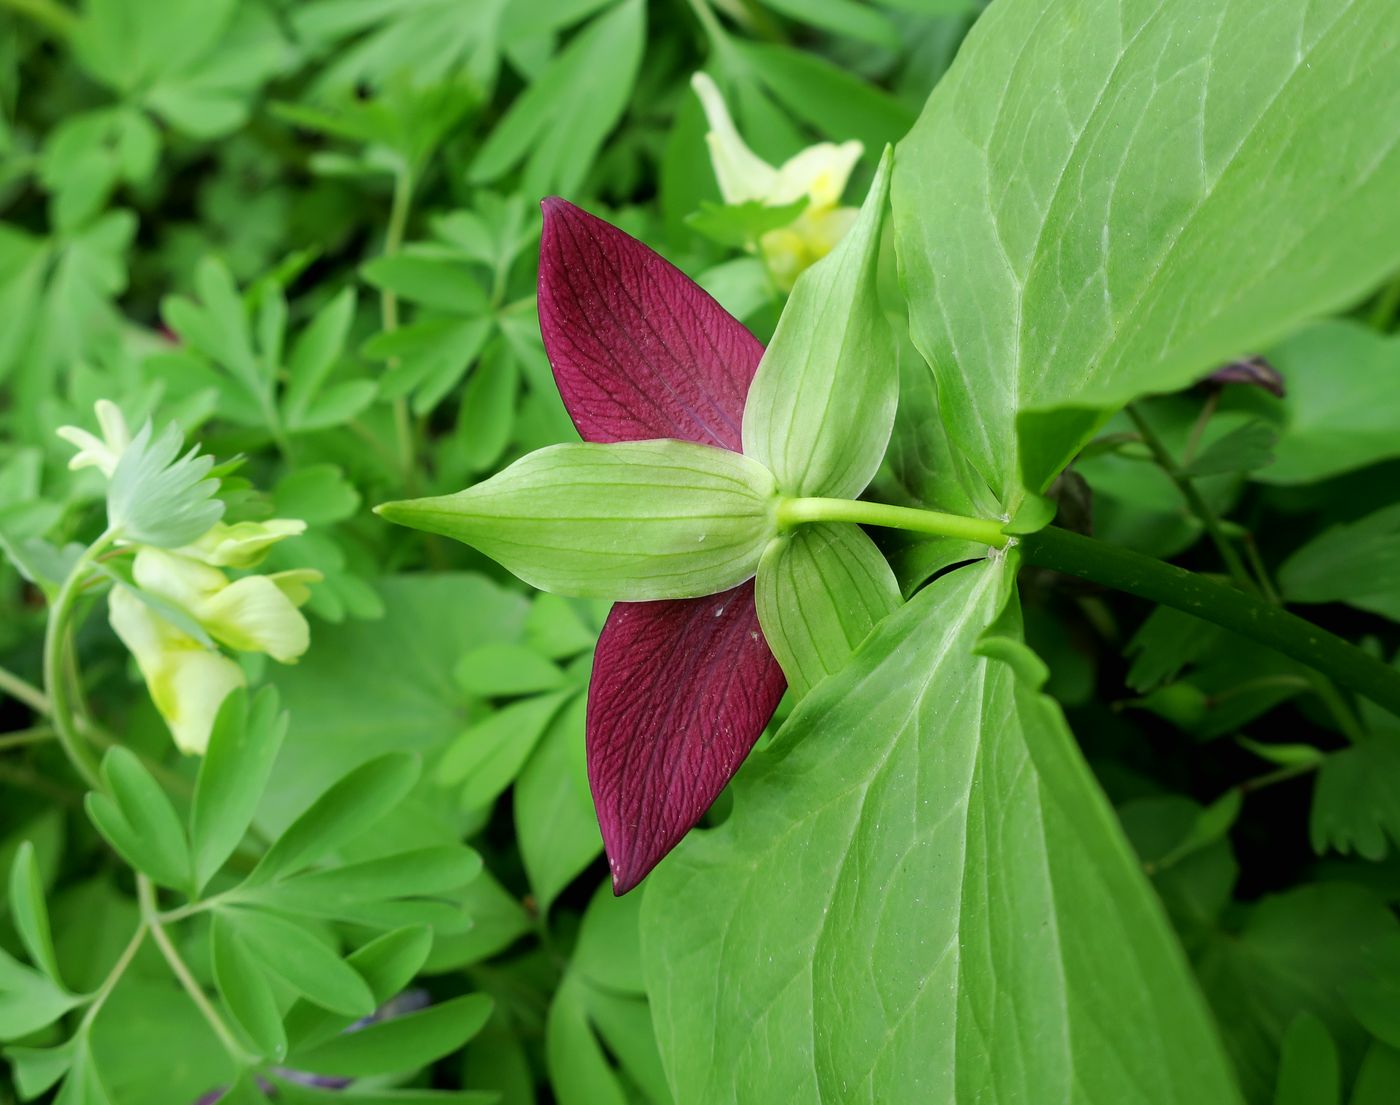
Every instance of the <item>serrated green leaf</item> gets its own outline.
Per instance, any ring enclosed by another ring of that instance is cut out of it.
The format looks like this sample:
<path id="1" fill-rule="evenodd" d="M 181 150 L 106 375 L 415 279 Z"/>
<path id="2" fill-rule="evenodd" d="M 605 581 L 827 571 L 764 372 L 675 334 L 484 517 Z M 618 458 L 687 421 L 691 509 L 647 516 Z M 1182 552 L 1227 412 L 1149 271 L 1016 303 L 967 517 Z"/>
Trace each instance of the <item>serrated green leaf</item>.
<path id="1" fill-rule="evenodd" d="M 559 444 L 531 453 L 492 478 L 454 495 L 384 504 L 375 511 L 391 521 L 470 543 L 536 588 L 577 596 L 634 600 L 703 596 L 732 587 L 752 574 L 764 546 L 775 531 L 776 497 L 772 475 L 758 462 L 727 450 L 681 441 L 660 440 L 599 444 Z"/>
<path id="2" fill-rule="evenodd" d="M 937 372 L 950 430 L 1010 509 L 1023 487 L 1040 492 L 1101 423 L 1102 412 L 1144 393 L 1177 389 L 1241 353 L 1266 348 L 1299 323 L 1354 301 L 1390 271 L 1400 250 L 1400 151 L 1373 118 L 1400 109 L 1397 10 L 1388 0 L 1363 0 L 1318 11 L 1311 0 L 1255 0 L 1224 6 L 1210 0 L 1129 5 L 1113 0 L 1064 5 L 1055 0 L 999 0 L 976 25 L 909 137 L 900 145 L 892 194 L 895 228 L 916 343 Z"/>
<path id="3" fill-rule="evenodd" d="M 22 943 L 32 962 L 41 968 L 55 984 L 62 988 L 63 982 L 56 957 L 48 912 L 34 846 L 28 839 L 20 844 L 11 867 L 9 883 L 9 910 Z"/>
<path id="4" fill-rule="evenodd" d="M 803 525 L 771 542 L 759 564 L 755 584 L 755 599 L 764 637 L 780 663 L 794 696 L 800 701 L 818 682 L 842 668 L 876 623 L 901 605 L 900 588 L 889 566 L 871 539 L 855 525 Z"/>
<path id="5" fill-rule="evenodd" d="M 388 753 L 360 765 L 333 784 L 298 817 L 273 844 L 250 876 L 245 885 L 256 886 L 293 874 L 369 829 L 407 794 L 419 777 L 420 767 L 417 757 L 404 753 Z"/>
<path id="6" fill-rule="evenodd" d="M 734 812 L 719 830 L 690 837 L 655 873 L 643 906 L 643 951 L 661 1048 L 679 1104 L 805 1100 L 844 1096 L 855 1085 L 866 1100 L 1063 1099 L 1089 1103 L 1239 1101 L 1227 1064 L 1174 935 L 1056 708 L 1023 680 L 1043 677 L 1044 667 L 1017 639 L 1014 607 L 974 656 L 983 628 L 1007 606 L 1015 557 L 963 568 L 939 578 L 880 626 L 847 666 L 804 699 L 771 747 L 752 756 L 737 784 Z"/>
<path id="7" fill-rule="evenodd" d="M 257 909 L 230 906 L 219 908 L 216 913 L 265 970 L 279 978 L 311 1002 L 333 1012 L 355 1017 L 368 1015 L 376 1006 L 373 994 L 363 978 L 345 961 L 302 924 L 276 914 Z"/>
<path id="8" fill-rule="evenodd" d="M 236 691 L 225 699 L 214 722 L 208 746 L 198 774 L 190 812 L 190 838 L 192 843 L 194 887 L 198 894 L 241 842 L 256 812 L 282 744 L 287 729 L 287 714 L 280 713 L 277 692 L 269 687 L 250 701 L 246 691 Z"/>
<path id="9" fill-rule="evenodd" d="M 315 1073 L 348 1077 L 360 1077 L 416 1070 L 459 1048 L 484 1026 L 492 1010 L 492 1000 L 483 994 L 472 994 L 450 1000 L 407 1015 L 389 1018 L 298 1052 L 297 1062 Z"/>
<path id="10" fill-rule="evenodd" d="M 1309 820 L 1309 833 L 1313 849 L 1320 854 L 1331 848 L 1344 854 L 1354 851 L 1366 860 L 1379 861 L 1387 855 L 1393 843 L 1400 845 L 1400 735 L 1388 732 L 1374 732 L 1358 743 L 1327 755 L 1320 765 Z"/>
<path id="11" fill-rule="evenodd" d="M 743 412 L 744 453 L 770 469 L 782 494 L 793 496 L 855 497 L 870 483 L 884 455 L 895 416 L 898 393 L 897 363 L 892 333 L 879 305 L 875 278 L 880 239 L 887 204 L 892 152 L 887 150 L 858 219 L 831 253 L 801 274 L 753 380 Z"/>
<path id="12" fill-rule="evenodd" d="M 251 955 L 226 915 L 216 912 L 210 926 L 210 951 L 212 975 L 225 1004 L 260 1055 L 271 1060 L 280 1060 L 286 1056 L 287 1040 L 280 1011 L 260 961 Z"/>

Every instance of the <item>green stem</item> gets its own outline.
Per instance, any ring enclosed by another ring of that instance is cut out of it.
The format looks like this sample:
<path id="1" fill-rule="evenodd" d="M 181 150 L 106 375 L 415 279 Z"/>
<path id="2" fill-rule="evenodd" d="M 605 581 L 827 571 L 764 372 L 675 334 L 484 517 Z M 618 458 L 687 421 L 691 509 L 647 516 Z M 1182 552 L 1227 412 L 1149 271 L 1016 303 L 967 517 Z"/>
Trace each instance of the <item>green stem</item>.
<path id="1" fill-rule="evenodd" d="M 56 732 L 52 726 L 41 725 L 11 732 L 0 735 L 0 751 L 35 743 L 39 743 L 56 737 Z"/>
<path id="2" fill-rule="evenodd" d="M 70 638 L 69 624 L 75 600 L 82 587 L 86 573 L 97 556 L 116 539 L 116 534 L 109 528 L 83 552 L 62 584 L 50 609 L 43 650 L 43 676 L 50 707 L 50 713 L 57 737 L 69 760 L 88 786 L 95 790 L 103 789 L 96 758 L 76 726 L 64 661 Z"/>
<path id="3" fill-rule="evenodd" d="M 1260 598 L 1152 558 L 1060 529 L 1051 527 L 1018 539 L 1026 562 L 1127 592 L 1193 615 L 1269 647 L 1296 660 L 1400 716 L 1400 672 L 1339 637 Z"/>
<path id="4" fill-rule="evenodd" d="M 171 970 L 236 1065 L 243 1068 L 255 1060 L 247 1054 L 212 1003 L 165 931 L 157 905 L 153 882 L 144 875 L 137 874 L 138 897 L 142 918 Z"/>
<path id="5" fill-rule="evenodd" d="M 23 703 L 37 714 L 48 715 L 50 708 L 48 700 L 41 690 L 4 667 L 0 666 L 0 691 Z"/>
<path id="6" fill-rule="evenodd" d="M 1150 425 L 1134 406 L 1130 405 L 1125 409 L 1157 463 L 1176 486 L 1216 547 L 1229 574 L 1243 590 L 1252 591 L 1257 589 L 1237 551 L 1226 536 L 1218 518 L 1200 494 L 1191 478 L 1180 466 Z"/>
<path id="7" fill-rule="evenodd" d="M 0 0 L 7 7 L 29 18 L 59 38 L 67 38 L 78 28 L 79 20 L 75 14 L 52 0 Z"/>
<path id="8" fill-rule="evenodd" d="M 829 498 L 791 498 L 780 500 L 777 510 L 777 521 L 780 528 L 787 529 L 799 524 L 817 522 L 845 522 L 899 529 L 975 542 L 997 548 L 1004 548 L 1011 540 L 1002 530 L 1003 522 L 864 501 Z"/>
<path id="9" fill-rule="evenodd" d="M 412 199 L 413 183 L 410 171 L 405 167 L 395 173 L 391 204 L 382 255 L 388 258 L 398 253 L 404 237 Z M 406 396 L 398 396 L 393 403 L 393 410 L 399 463 L 405 488 L 410 487 L 413 479 L 414 455 L 414 432 Z M 398 294 L 387 287 L 381 291 L 381 328 L 386 334 L 395 331 L 399 326 Z M 391 360 L 388 366 L 392 368 L 395 362 Z"/>
<path id="10" fill-rule="evenodd" d="M 75 1035 L 79 1035 L 89 1029 L 107 1000 L 118 984 L 142 945 L 150 927 L 141 920 L 127 945 L 102 983 L 93 994 Z"/>

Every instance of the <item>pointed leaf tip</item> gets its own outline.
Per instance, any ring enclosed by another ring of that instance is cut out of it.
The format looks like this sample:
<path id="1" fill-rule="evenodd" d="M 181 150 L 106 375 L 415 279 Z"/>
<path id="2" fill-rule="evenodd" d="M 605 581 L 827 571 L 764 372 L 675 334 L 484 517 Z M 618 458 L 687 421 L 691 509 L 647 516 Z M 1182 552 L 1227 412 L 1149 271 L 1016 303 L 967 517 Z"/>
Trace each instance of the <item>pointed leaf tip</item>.
<path id="1" fill-rule="evenodd" d="M 756 613 L 753 582 L 719 594 L 691 600 L 615 604 L 599 639 L 589 693 L 586 736 L 589 779 L 612 875 L 615 895 L 633 889 L 700 819 L 737 770 L 770 719 L 785 688 L 782 672 L 763 638 Z"/>
<path id="2" fill-rule="evenodd" d="M 753 335 L 685 274 L 632 236 L 556 196 L 541 202 L 544 217 L 538 289 L 541 332 L 562 398 L 582 437 L 589 441 L 608 442 L 669 437 L 740 451 L 744 401 L 763 350 Z"/>

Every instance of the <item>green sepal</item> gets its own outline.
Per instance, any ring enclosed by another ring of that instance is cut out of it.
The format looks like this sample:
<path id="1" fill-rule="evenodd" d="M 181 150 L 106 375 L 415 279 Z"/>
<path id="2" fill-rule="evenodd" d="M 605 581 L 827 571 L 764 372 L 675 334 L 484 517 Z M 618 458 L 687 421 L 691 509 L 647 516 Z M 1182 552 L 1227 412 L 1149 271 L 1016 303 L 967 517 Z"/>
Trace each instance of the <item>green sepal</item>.
<path id="1" fill-rule="evenodd" d="M 745 405 L 742 433 L 745 453 L 771 469 L 782 492 L 791 496 L 855 497 L 866 487 L 878 469 L 891 435 L 898 399 L 898 361 L 892 331 L 882 311 L 877 290 L 877 260 L 886 210 L 893 153 L 887 149 L 858 218 L 837 247 L 800 276 L 757 372 Z"/>
<path id="2" fill-rule="evenodd" d="M 776 532 L 776 490 L 772 475 L 760 463 L 732 451 L 682 441 L 657 440 L 610 444 L 578 443 L 555 445 L 531 453 L 492 478 L 453 495 L 383 504 L 376 511 L 390 521 L 457 539 L 475 547 L 536 588 L 580 597 L 633 601 L 703 596 L 731 588 L 752 575 L 764 548 Z"/>
<path id="3" fill-rule="evenodd" d="M 800 699 L 820 681 L 843 666 L 876 623 L 899 607 L 902 601 L 896 577 L 872 540 L 857 526 L 833 524 L 804 525 L 772 541 L 760 561 L 755 587 L 757 611 L 766 640 L 782 667 L 794 696 Z"/>

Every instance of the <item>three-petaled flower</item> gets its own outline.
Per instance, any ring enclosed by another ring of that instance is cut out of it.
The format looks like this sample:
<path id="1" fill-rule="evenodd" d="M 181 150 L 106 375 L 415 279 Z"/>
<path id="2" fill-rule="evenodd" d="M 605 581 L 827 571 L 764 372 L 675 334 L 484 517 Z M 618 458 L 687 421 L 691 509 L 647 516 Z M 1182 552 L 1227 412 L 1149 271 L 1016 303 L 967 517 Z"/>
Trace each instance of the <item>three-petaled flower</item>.
<path id="1" fill-rule="evenodd" d="M 752 579 L 721 593 L 699 598 L 615 603 L 598 641 L 589 694 L 586 728 L 588 776 L 617 893 L 634 887 L 702 816 L 744 760 L 774 711 L 785 687 L 783 675 L 760 630 Z M 545 200 L 538 293 L 541 330 L 560 394 L 582 437 L 591 442 L 614 442 L 666 438 L 695 442 L 740 452 L 744 403 L 764 350 L 760 342 L 698 285 L 644 244 L 560 198 Z"/>

